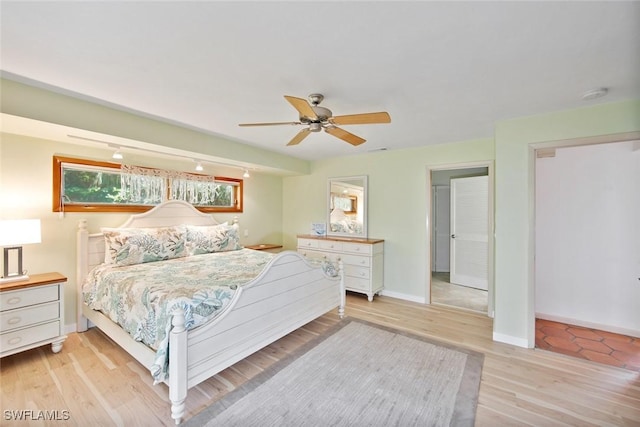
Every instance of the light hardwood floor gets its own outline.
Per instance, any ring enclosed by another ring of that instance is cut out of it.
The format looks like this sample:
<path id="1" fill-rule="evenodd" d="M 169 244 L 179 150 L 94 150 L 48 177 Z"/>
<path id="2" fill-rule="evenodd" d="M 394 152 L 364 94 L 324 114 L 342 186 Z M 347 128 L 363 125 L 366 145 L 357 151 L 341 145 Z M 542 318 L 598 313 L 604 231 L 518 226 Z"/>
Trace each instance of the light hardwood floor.
<path id="1" fill-rule="evenodd" d="M 484 315 L 440 306 L 430 306 L 384 297 L 376 297 L 373 302 L 368 302 L 365 295 L 348 294 L 346 315 L 467 347 L 485 354 L 476 421 L 477 426 L 533 425 L 538 426 L 623 426 L 640 425 L 640 373 L 598 364 L 540 350 L 524 349 L 492 341 L 492 320 Z M 147 371 L 97 330 L 91 330 L 83 334 L 70 334 L 61 353 L 53 354 L 48 346 L 0 359 L 0 399 L 2 425 L 153 426 L 172 425 L 165 385 L 153 386 Z M 187 403 L 187 419 L 285 355 L 324 331 L 339 320 L 335 313 L 329 313 L 212 378 L 189 391 Z M 7 420 L 5 410 L 69 411 L 70 420 L 45 423 L 12 422 Z"/>

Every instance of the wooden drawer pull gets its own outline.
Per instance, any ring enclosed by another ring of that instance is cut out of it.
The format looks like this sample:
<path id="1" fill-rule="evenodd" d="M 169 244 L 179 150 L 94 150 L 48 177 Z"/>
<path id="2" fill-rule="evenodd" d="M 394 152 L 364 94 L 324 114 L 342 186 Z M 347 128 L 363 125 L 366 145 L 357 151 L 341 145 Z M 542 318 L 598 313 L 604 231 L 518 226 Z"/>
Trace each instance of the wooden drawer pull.
<path id="1" fill-rule="evenodd" d="M 7 304 L 11 304 L 11 305 L 20 303 L 21 302 L 21 298 L 19 297 L 14 297 L 7 300 Z"/>
<path id="2" fill-rule="evenodd" d="M 15 338 L 11 338 L 8 342 L 8 344 L 13 345 L 20 343 L 22 340 L 22 338 L 20 337 L 13 337 Z"/>
<path id="3" fill-rule="evenodd" d="M 11 318 L 6 322 L 10 325 L 14 325 L 20 323 L 22 321 L 20 317 L 15 317 Z"/>

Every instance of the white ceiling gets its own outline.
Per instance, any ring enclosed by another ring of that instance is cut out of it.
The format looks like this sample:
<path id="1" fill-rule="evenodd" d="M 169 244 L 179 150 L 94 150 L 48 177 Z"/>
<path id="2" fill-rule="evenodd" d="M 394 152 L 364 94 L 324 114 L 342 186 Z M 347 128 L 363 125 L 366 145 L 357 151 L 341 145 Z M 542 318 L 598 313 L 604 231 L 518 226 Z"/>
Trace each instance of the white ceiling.
<path id="1" fill-rule="evenodd" d="M 40 84 L 207 132 L 304 159 L 317 159 L 365 152 L 382 148 L 397 149 L 493 136 L 495 121 L 640 97 L 640 2 L 329 2 L 321 1 L 281 2 L 175 2 L 22 2 L 2 1 L 0 5 L 1 42 L 0 65 L 3 77 Z M 289 126 L 250 128 L 238 127 L 241 122 L 297 121 L 297 113 L 282 95 L 304 97 L 316 91 L 325 95 L 324 105 L 336 115 L 389 111 L 392 124 L 343 126 L 368 141 L 357 148 L 325 133 L 312 134 L 295 148 L 285 145 L 301 128 Z M 610 88 L 606 97 L 590 101 L 581 100 L 582 92 L 599 87 Z"/>

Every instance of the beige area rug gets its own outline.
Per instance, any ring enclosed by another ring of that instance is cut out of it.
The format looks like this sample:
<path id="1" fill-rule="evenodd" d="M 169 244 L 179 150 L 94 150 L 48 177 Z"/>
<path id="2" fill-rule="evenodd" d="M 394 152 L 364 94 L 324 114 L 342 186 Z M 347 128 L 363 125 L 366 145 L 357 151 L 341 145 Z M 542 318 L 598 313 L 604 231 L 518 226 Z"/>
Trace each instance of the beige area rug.
<path id="1" fill-rule="evenodd" d="M 185 427 L 256 426 L 474 426 L 483 359 L 483 354 L 358 320 L 345 319 L 327 333 L 310 342 L 295 353 L 280 361 L 210 406 L 185 423 Z"/>

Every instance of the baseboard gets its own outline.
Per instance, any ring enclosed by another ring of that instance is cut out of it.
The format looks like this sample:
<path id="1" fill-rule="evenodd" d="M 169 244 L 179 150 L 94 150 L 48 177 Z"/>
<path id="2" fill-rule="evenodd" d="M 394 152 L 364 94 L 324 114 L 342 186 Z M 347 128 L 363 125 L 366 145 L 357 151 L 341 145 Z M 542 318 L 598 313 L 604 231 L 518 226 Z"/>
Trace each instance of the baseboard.
<path id="1" fill-rule="evenodd" d="M 591 322 L 543 313 L 536 313 L 536 318 L 579 326 L 591 329 L 595 329 L 640 338 L 640 330 L 637 330 L 609 325 Z"/>
<path id="2" fill-rule="evenodd" d="M 412 295 L 405 294 L 397 292 L 386 290 L 380 291 L 380 295 L 404 300 L 409 301 L 425 304 L 427 303 L 426 299 L 423 297 L 419 297 Z"/>
<path id="3" fill-rule="evenodd" d="M 495 332 L 493 332 L 493 341 L 504 343 L 524 348 L 529 348 L 528 341 L 527 339 L 520 338 L 507 335 Z"/>
<path id="4" fill-rule="evenodd" d="M 72 323 L 74 324 L 68 324 L 64 325 L 64 333 L 67 334 L 77 332 L 77 327 L 76 323 Z"/>

